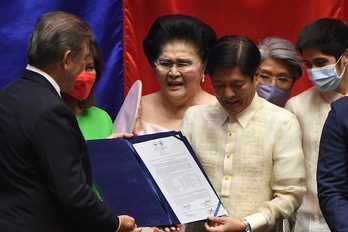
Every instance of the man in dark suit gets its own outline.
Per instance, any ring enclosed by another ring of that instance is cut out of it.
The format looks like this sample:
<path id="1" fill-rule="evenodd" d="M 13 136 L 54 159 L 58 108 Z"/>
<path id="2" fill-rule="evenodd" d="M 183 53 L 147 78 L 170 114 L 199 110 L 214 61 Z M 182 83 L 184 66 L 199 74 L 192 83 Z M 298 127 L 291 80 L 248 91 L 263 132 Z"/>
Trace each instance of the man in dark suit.
<path id="1" fill-rule="evenodd" d="M 75 231 L 142 231 L 136 226 L 133 218 L 125 215 L 117 216 L 103 203 L 97 199 L 91 188 L 91 167 L 85 141 L 80 131 L 74 115 L 61 98 L 60 93 L 70 91 L 77 76 L 84 69 L 86 57 L 89 53 L 89 47 L 93 37 L 93 33 L 87 23 L 77 16 L 63 12 L 52 12 L 44 15 L 39 19 L 32 34 L 27 55 L 29 65 L 19 78 L 0 90 L 0 232 L 42 231 L 49 232 L 62 231 L 66 232 Z"/>
<path id="2" fill-rule="evenodd" d="M 348 97 L 344 97 L 332 103 L 332 107 L 324 125 L 320 141 L 318 165 L 317 173 L 318 193 L 319 201 L 321 210 L 332 232 L 348 232 L 348 222 L 347 218 L 348 212 L 348 116 Z M 345 55 L 348 60 L 348 50 L 346 50 Z"/>

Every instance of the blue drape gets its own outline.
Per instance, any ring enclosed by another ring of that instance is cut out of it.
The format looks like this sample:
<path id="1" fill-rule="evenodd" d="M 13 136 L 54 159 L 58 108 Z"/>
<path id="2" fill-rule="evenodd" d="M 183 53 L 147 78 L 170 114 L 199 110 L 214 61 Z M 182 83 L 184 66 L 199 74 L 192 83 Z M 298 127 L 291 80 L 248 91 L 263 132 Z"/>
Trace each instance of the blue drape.
<path id="1" fill-rule="evenodd" d="M 123 51 L 122 0 L 75 0 L 71 1 L 65 0 L 10 0 L 0 0 L 0 89 L 14 79 L 18 77 L 27 64 L 26 57 L 26 51 L 30 36 L 37 20 L 41 15 L 47 12 L 58 10 L 69 12 L 77 15 L 83 18 L 88 22 L 95 33 L 97 42 L 101 49 L 105 63 L 104 73 L 95 87 L 96 105 L 106 110 L 114 120 L 123 101 L 123 87 L 124 83 L 123 76 Z"/>

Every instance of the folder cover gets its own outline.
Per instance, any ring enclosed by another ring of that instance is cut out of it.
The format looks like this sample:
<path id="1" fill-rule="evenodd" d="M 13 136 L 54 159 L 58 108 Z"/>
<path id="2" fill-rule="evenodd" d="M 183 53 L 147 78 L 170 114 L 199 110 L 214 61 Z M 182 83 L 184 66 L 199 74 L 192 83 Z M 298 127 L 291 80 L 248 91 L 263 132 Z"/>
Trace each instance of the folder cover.
<path id="1" fill-rule="evenodd" d="M 170 131 L 161 133 L 137 136 L 130 139 L 117 138 L 113 139 L 89 140 L 87 144 L 90 155 L 93 174 L 93 180 L 105 203 L 118 215 L 129 215 L 135 218 L 137 225 L 141 227 L 150 226 L 168 226 L 203 220 L 209 215 L 221 216 L 226 214 L 226 212 L 186 138 L 179 132 Z"/>

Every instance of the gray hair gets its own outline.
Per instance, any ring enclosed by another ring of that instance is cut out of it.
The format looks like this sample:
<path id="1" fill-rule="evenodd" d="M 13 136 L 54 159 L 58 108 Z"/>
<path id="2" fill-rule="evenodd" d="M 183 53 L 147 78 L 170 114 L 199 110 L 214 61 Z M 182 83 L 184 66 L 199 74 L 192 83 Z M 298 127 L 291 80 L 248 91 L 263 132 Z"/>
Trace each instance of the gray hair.
<path id="1" fill-rule="evenodd" d="M 301 77 L 303 73 L 303 67 L 302 60 L 299 55 L 298 51 L 295 48 L 293 44 L 289 41 L 285 39 L 274 37 L 268 37 L 263 40 L 258 46 L 261 54 L 261 60 L 262 62 L 265 58 L 269 58 L 283 61 L 289 65 L 291 74 L 295 81 Z"/>
<path id="2" fill-rule="evenodd" d="M 62 59 L 66 51 L 71 50 L 73 55 L 75 55 L 80 52 L 85 48 L 85 43 L 93 41 L 94 35 L 88 24 L 81 18 L 75 15 L 60 11 L 56 11 L 45 14 L 39 18 L 33 31 L 31 37 L 28 48 L 27 54 L 28 64 L 38 67 L 43 67 L 55 63 Z"/>

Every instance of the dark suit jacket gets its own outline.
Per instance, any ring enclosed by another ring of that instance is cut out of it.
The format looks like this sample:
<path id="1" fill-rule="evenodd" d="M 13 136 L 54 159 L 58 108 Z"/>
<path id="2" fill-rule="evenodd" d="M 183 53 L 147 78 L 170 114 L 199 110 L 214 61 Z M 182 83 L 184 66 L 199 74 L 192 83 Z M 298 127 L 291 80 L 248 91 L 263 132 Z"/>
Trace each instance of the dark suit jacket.
<path id="1" fill-rule="evenodd" d="M 28 232 L 83 231 L 107 231 L 114 232 L 118 226 L 118 219 L 108 207 L 97 199 L 91 189 L 91 167 L 85 141 L 81 133 L 73 113 L 64 103 L 52 85 L 41 75 L 25 69 L 21 76 L 0 91 L 0 232 L 19 232 L 24 231 Z"/>
<path id="2" fill-rule="evenodd" d="M 332 103 L 330 111 L 323 128 L 320 144 L 318 166 L 317 172 L 318 194 L 320 206 L 323 214 L 329 226 L 332 231 L 348 232 L 348 97 L 344 97 Z"/>

